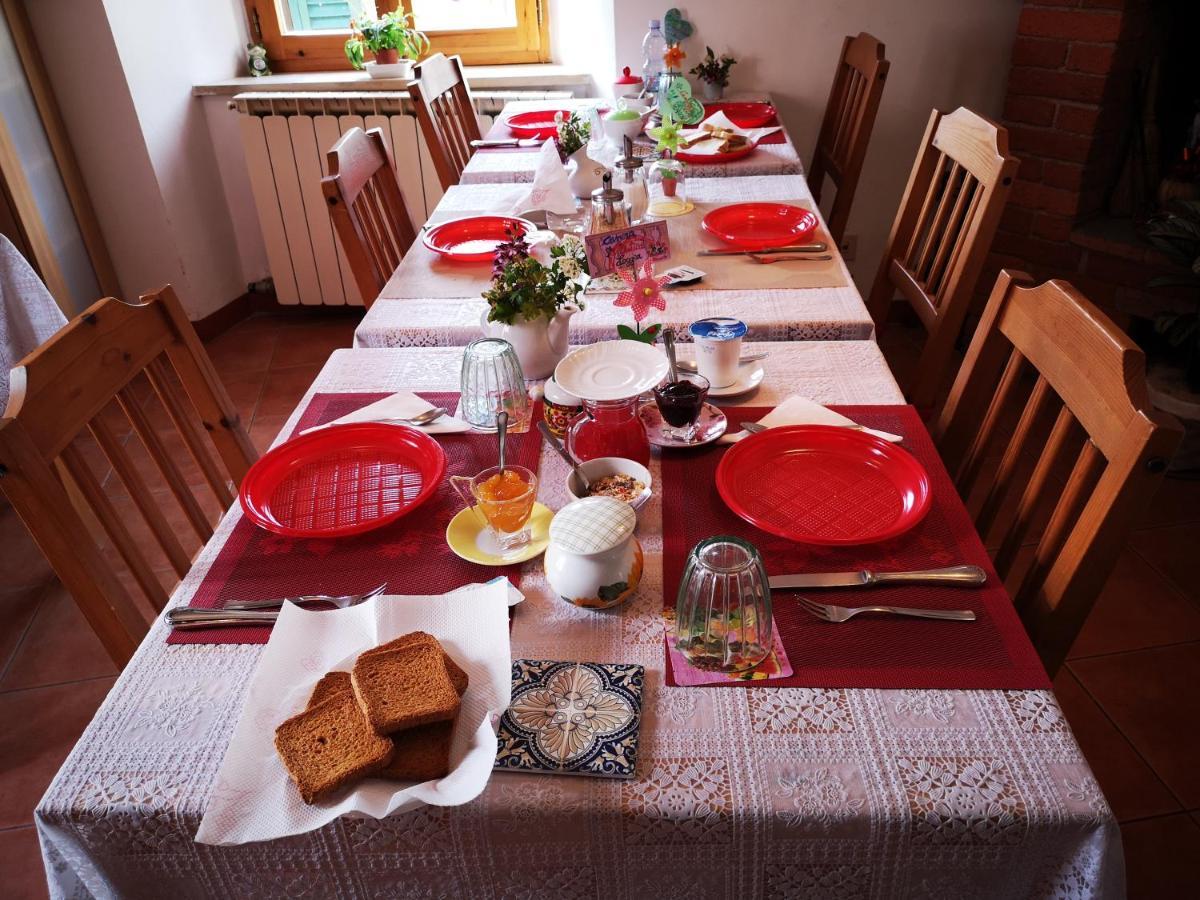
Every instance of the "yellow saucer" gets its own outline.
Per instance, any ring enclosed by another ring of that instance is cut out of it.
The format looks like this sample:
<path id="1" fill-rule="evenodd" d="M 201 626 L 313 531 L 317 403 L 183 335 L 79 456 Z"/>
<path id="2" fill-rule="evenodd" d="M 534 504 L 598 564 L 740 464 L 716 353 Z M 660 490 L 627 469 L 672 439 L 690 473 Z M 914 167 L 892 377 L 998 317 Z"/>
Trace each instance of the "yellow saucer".
<path id="1" fill-rule="evenodd" d="M 446 532 L 446 541 L 454 553 L 467 561 L 488 566 L 499 566 L 515 564 L 534 558 L 544 552 L 549 542 L 549 525 L 555 513 L 541 503 L 535 502 L 528 525 L 531 531 L 531 542 L 503 556 L 494 539 L 482 521 L 482 517 L 471 508 L 462 509 L 449 523 Z"/>
<path id="2" fill-rule="evenodd" d="M 690 200 L 681 205 L 672 198 L 663 199 L 659 198 L 650 203 L 647 214 L 658 218 L 674 217 L 684 215 L 693 211 L 695 207 Z"/>

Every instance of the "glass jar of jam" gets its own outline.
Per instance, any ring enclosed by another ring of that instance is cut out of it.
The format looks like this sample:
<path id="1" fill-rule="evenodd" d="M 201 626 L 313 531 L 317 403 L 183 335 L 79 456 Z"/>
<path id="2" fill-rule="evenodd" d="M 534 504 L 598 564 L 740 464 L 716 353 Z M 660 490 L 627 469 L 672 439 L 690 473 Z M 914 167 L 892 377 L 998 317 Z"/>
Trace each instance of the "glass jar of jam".
<path id="1" fill-rule="evenodd" d="M 645 428 L 638 414 L 640 397 L 634 397 L 618 400 L 596 401 L 583 399 L 584 412 L 574 419 L 567 433 L 567 449 L 580 461 L 604 457 L 617 457 L 633 460 L 645 466 L 649 466 L 650 446 Z"/>

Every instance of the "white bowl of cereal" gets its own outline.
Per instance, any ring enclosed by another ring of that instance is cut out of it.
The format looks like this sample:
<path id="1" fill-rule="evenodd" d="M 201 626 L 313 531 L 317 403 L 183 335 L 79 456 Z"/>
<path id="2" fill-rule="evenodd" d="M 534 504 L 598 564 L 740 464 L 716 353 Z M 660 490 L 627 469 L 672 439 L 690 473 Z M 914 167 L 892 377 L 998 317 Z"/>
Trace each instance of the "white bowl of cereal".
<path id="1" fill-rule="evenodd" d="M 566 486 L 569 494 L 576 499 L 592 496 L 609 496 L 627 503 L 637 511 L 651 496 L 652 479 L 649 470 L 637 462 L 628 459 L 615 457 L 600 457 L 580 463 L 579 468 L 589 482 L 590 490 L 584 489 L 574 471 L 569 472 L 566 479 Z"/>

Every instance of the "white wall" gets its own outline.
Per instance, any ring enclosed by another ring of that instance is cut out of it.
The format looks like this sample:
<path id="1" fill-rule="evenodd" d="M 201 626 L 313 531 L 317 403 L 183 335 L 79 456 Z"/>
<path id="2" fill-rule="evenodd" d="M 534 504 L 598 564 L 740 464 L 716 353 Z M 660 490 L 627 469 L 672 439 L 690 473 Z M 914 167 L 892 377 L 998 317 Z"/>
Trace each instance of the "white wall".
<path id="1" fill-rule="evenodd" d="M 868 290 L 931 108 L 952 109 L 962 104 L 988 116 L 1000 115 L 1021 0 L 742 0 L 697 0 L 678 5 L 696 31 L 684 44 L 689 69 L 703 54 L 707 43 L 718 53 L 729 51 L 740 60 L 731 75 L 731 90 L 770 91 L 806 164 L 811 154 L 844 35 L 868 31 L 885 43 L 891 68 L 846 234 L 859 234 L 858 256 L 850 266 L 860 290 Z M 648 19 L 666 10 L 637 0 L 612 0 L 615 16 L 615 55 L 609 77 L 624 65 L 640 68 L 640 47 Z"/>

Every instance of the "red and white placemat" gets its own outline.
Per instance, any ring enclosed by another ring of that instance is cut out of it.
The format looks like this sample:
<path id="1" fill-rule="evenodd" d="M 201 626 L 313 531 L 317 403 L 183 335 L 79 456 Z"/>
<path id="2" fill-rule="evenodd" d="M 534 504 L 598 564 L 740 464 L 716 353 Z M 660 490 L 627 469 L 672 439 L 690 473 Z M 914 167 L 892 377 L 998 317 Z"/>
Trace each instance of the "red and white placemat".
<path id="1" fill-rule="evenodd" d="M 386 581 L 387 593 L 433 595 L 504 574 L 516 585 L 521 566 L 485 567 L 458 558 L 447 545 L 444 536 L 448 523 L 464 504 L 447 480 L 423 506 L 389 525 L 360 535 L 335 539 L 292 539 L 261 529 L 244 518 L 237 523 L 190 602 L 192 606 L 217 609 L 228 602 L 304 594 L 344 594 L 364 591 Z M 446 475 L 470 476 L 496 463 L 496 436 L 482 433 L 436 435 L 447 457 Z M 351 394 L 316 394 L 302 415 L 293 434 L 340 417 L 384 397 L 387 393 L 355 393 Z M 242 627 L 170 632 L 168 644 L 225 644 L 266 643 L 271 632 L 269 626 Z M 533 430 L 509 436 L 508 459 L 536 472 L 540 455 L 540 434 Z M 453 410 L 458 404 L 458 393 L 419 392 L 428 402 Z M 534 415 L 540 418 L 540 411 L 535 404 Z"/>
<path id="2" fill-rule="evenodd" d="M 679 524 L 664 533 L 664 605 L 672 609 L 688 552 L 700 539 L 717 534 L 739 535 L 760 549 L 769 575 L 873 569 L 888 571 L 971 564 L 983 567 L 988 574 L 988 584 L 978 589 L 920 586 L 859 589 L 842 588 L 805 592 L 813 600 L 847 606 L 882 604 L 928 608 L 973 609 L 977 621 L 966 623 L 866 615 L 841 624 L 822 622 L 801 609 L 791 591 L 773 591 L 773 613 L 794 673 L 790 678 L 771 681 L 773 686 L 905 689 L 1048 689 L 1051 684 L 993 567 L 970 518 L 918 414 L 911 406 L 847 406 L 831 408 L 866 426 L 904 435 L 903 444 L 929 472 L 933 502 L 925 518 L 908 533 L 882 543 L 848 547 L 824 547 L 798 544 L 757 529 L 731 512 L 715 489 L 715 471 L 727 447 L 715 445 L 693 451 L 664 453 L 662 461 L 663 520 Z M 770 409 L 738 408 L 742 419 L 757 420 Z M 668 683 L 675 685 L 668 658 Z M 750 686 L 752 682 L 729 682 L 734 686 Z"/>

